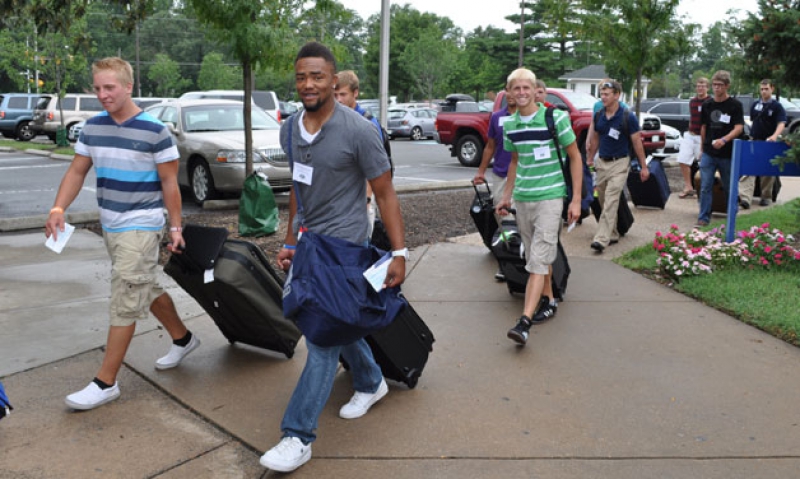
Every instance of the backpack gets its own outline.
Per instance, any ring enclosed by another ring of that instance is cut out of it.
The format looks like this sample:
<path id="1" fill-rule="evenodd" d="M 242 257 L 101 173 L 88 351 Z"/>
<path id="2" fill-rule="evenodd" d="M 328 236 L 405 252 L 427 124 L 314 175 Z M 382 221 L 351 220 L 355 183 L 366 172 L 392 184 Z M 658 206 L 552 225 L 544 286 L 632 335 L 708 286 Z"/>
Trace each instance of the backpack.
<path id="1" fill-rule="evenodd" d="M 554 107 L 550 106 L 545 110 L 545 120 L 548 131 L 556 146 L 557 153 L 562 170 L 562 174 L 567 187 L 568 196 L 564 200 L 564 208 L 562 215 L 566 220 L 566 212 L 572 193 L 572 180 L 571 175 L 564 162 L 562 156 L 553 114 Z M 594 189 L 591 172 L 582 156 L 583 176 L 581 199 L 581 220 L 590 214 L 590 206 L 594 199 L 593 193 Z"/>
<path id="2" fill-rule="evenodd" d="M 391 175 L 393 178 L 395 171 L 391 153 L 391 147 L 388 133 L 382 125 L 378 124 L 379 126 L 385 152 L 386 152 L 390 165 Z M 368 111 L 364 111 L 363 117 L 370 121 L 374 118 L 372 114 Z"/>

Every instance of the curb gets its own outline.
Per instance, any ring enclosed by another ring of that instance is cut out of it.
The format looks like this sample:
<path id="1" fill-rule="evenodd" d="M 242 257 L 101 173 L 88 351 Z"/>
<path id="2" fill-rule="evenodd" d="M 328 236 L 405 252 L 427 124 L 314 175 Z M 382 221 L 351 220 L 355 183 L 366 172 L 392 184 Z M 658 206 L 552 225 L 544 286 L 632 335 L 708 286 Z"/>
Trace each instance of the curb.
<path id="1" fill-rule="evenodd" d="M 9 232 L 33 229 L 43 229 L 48 218 L 46 213 L 41 215 L 36 215 L 12 218 L 0 218 L 0 232 Z M 65 218 L 66 222 L 73 224 L 93 223 L 99 221 L 99 211 L 91 211 L 89 212 L 82 212 L 66 213 Z"/>

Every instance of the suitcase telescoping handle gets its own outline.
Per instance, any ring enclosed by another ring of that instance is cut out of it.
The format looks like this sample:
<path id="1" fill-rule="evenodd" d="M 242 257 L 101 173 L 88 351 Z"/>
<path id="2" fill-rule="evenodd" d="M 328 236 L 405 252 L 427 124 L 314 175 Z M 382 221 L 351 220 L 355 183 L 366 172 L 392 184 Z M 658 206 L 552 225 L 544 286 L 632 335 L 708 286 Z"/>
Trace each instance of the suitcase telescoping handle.
<path id="1" fill-rule="evenodd" d="M 477 184 L 472 180 L 472 184 L 476 194 L 476 197 L 481 206 L 485 206 L 489 202 L 484 201 L 484 197 L 480 194 Z M 487 194 L 486 198 L 491 198 L 491 191 L 488 182 L 484 181 L 483 184 L 486 188 Z"/>

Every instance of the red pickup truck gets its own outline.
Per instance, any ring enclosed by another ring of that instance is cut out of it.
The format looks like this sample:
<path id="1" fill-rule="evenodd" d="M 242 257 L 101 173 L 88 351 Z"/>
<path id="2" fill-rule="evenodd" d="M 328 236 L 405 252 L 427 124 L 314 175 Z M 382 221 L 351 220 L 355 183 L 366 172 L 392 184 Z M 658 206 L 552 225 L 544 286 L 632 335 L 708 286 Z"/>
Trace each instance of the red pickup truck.
<path id="1" fill-rule="evenodd" d="M 460 163 L 465 166 L 475 167 L 479 166 L 488 136 L 488 131 L 491 114 L 487 112 L 442 112 L 437 115 L 435 138 L 439 143 L 450 146 L 451 156 L 457 157 Z M 576 92 L 566 89 L 548 88 L 546 101 L 556 107 L 569 113 L 580 151 L 584 152 L 586 136 L 592 120 L 592 110 L 598 99 L 588 94 Z M 642 123 L 642 137 L 646 155 L 665 146 L 665 135 L 657 117 L 649 117 Z M 493 111 L 498 111 L 506 106 L 504 92 L 500 92 L 495 100 Z"/>

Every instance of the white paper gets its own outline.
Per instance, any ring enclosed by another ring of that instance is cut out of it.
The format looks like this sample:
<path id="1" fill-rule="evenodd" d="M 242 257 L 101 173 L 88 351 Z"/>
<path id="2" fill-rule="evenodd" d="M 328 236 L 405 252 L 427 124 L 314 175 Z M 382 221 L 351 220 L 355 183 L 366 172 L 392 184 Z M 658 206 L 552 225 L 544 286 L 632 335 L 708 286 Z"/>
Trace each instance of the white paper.
<path id="1" fill-rule="evenodd" d="M 388 268 L 392 258 L 390 253 L 387 253 L 363 273 L 364 276 L 376 292 L 381 291 L 388 272 Z"/>
<path id="2" fill-rule="evenodd" d="M 52 235 L 46 239 L 45 246 L 57 253 L 60 254 L 66 245 L 71 236 L 75 229 L 75 227 L 68 223 L 65 223 L 64 227 L 64 231 L 57 231 L 57 240 L 54 239 L 54 235 Z"/>
<path id="3" fill-rule="evenodd" d="M 578 222 L 572 221 L 574 222 L 570 223 L 567 229 L 567 233 L 570 233 L 576 227 L 576 223 Z"/>
<path id="4" fill-rule="evenodd" d="M 204 271 L 204 284 L 206 284 L 214 281 L 214 270 L 215 269 L 211 268 Z"/>

